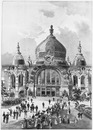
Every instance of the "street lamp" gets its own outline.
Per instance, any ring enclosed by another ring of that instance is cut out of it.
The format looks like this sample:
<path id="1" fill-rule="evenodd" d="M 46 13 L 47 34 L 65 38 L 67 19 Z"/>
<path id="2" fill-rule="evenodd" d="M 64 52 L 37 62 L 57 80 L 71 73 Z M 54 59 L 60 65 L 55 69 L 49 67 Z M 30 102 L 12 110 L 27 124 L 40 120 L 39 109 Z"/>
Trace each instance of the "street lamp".
<path id="1" fill-rule="evenodd" d="M 1 82 L 2 90 L 1 89 L 2 93 L 1 91 L 2 97 L 2 102 L 4 98 L 4 78 L 2 78 Z"/>
<path id="2" fill-rule="evenodd" d="M 28 88 L 28 83 L 26 86 L 25 84 L 26 96 L 28 96 L 27 92 Z"/>
<path id="3" fill-rule="evenodd" d="M 35 93 L 36 89 L 35 88 L 35 73 L 34 76 L 34 86 L 33 90 L 34 90 L 33 92 L 34 96 L 33 94 L 34 98 L 36 96 Z"/>

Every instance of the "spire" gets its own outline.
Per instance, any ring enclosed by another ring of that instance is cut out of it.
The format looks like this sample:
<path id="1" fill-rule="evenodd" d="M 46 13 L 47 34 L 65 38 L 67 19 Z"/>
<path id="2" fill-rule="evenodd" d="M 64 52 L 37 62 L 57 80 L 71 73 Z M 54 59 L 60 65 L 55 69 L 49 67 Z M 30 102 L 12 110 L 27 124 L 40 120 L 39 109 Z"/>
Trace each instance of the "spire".
<path id="1" fill-rule="evenodd" d="M 20 51 L 20 47 L 18 42 L 17 49 L 17 53 L 20 54 L 21 54 Z"/>
<path id="2" fill-rule="evenodd" d="M 32 61 L 30 57 L 29 55 L 28 60 L 29 67 L 31 67 L 32 63 Z"/>
<path id="3" fill-rule="evenodd" d="M 81 41 L 79 41 L 79 45 L 78 50 L 79 54 L 81 54 L 81 49 L 82 49 L 81 45 Z"/>
<path id="4" fill-rule="evenodd" d="M 67 60 L 67 62 L 70 66 L 71 64 L 69 57 L 68 55 Z"/>
<path id="5" fill-rule="evenodd" d="M 69 59 L 69 55 L 67 58 L 68 63 L 70 60 Z"/>
<path id="6" fill-rule="evenodd" d="M 29 62 L 31 59 L 29 55 L 28 60 Z"/>
<path id="7" fill-rule="evenodd" d="M 53 29 L 54 31 L 53 26 L 54 25 L 51 25 L 50 28 L 50 34 L 53 35 Z"/>

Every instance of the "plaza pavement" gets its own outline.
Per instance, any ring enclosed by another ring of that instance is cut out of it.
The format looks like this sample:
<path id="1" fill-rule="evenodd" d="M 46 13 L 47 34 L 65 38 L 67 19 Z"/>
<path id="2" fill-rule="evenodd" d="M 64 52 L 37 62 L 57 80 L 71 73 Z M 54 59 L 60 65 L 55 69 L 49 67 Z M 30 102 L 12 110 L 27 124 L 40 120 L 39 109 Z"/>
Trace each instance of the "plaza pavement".
<path id="1" fill-rule="evenodd" d="M 91 120 L 85 116 L 83 114 L 83 119 L 78 121 L 77 123 L 65 124 L 61 123 L 63 124 L 53 125 L 53 127 L 51 128 L 56 129 L 82 129 L 80 128 L 85 129 L 92 129 L 92 120 Z M 52 100 L 54 98 L 46 97 L 37 97 L 39 98 L 34 98 L 33 100 L 35 107 L 37 104 L 40 111 L 45 110 L 48 106 L 50 106 L 54 104 L 57 100 L 57 98 L 55 98 L 56 100 L 55 102 L 53 101 Z M 24 113 L 22 113 L 21 117 L 18 118 L 18 120 L 14 119 L 12 118 L 14 117 L 10 117 L 9 119 L 9 123 L 8 124 L 4 123 L 3 122 L 2 118 L 3 119 L 1 116 L 1 128 L 4 129 L 20 129 L 21 127 L 21 123 L 24 118 Z M 74 108 L 75 106 L 74 102 L 71 102 L 71 117 L 74 117 L 79 118 L 77 117 L 78 111 Z M 7 112 L 8 110 L 8 108 L 3 108 L 2 111 L 2 115 L 4 111 Z M 29 112 L 28 112 L 27 116 L 28 118 L 34 114 Z M 45 108 L 42 108 L 42 102 L 46 103 L 45 104 Z M 12 108 L 13 111 L 16 107 L 17 106 L 19 105 L 17 105 L 15 106 L 10 107 Z M 49 104 L 48 100 L 51 99 L 51 104 L 50 105 Z M 67 99 L 62 99 L 65 101 L 67 101 Z M 29 103 L 31 102 L 29 98 Z"/>

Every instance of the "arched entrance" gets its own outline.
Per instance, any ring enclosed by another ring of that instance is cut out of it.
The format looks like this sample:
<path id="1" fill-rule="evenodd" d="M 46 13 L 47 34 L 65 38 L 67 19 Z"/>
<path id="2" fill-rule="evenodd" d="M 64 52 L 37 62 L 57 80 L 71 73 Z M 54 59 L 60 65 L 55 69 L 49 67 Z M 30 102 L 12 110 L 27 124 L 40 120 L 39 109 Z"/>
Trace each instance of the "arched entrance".
<path id="1" fill-rule="evenodd" d="M 78 83 L 78 78 L 75 74 L 73 77 L 73 84 L 75 87 Z"/>
<path id="2" fill-rule="evenodd" d="M 20 87 L 23 86 L 23 74 L 20 74 L 18 80 L 19 78 L 19 85 Z"/>
<path id="3" fill-rule="evenodd" d="M 11 76 L 11 83 L 13 88 L 15 88 L 15 75 L 13 73 Z"/>
<path id="4" fill-rule="evenodd" d="M 59 96 L 59 92 L 61 84 L 61 78 L 60 74 L 57 69 L 49 68 L 45 68 L 40 70 L 39 70 L 36 75 L 36 96 Z"/>

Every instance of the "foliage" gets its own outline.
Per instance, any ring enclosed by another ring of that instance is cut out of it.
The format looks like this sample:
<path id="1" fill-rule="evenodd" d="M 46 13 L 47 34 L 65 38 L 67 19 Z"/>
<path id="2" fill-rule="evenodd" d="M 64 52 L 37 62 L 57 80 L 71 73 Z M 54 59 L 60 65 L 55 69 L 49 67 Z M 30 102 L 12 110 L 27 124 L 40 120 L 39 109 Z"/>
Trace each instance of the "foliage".
<path id="1" fill-rule="evenodd" d="M 25 93 L 23 89 L 22 91 L 19 92 L 19 97 L 22 98 L 20 97 L 25 97 Z"/>
<path id="2" fill-rule="evenodd" d="M 84 92 L 81 96 L 81 100 L 84 101 L 86 98 L 86 94 Z"/>
<path id="3" fill-rule="evenodd" d="M 62 94 L 62 96 L 68 97 L 68 94 L 66 90 L 64 90 Z"/>
<path id="4" fill-rule="evenodd" d="M 22 100 L 23 99 L 17 98 L 13 99 L 10 99 L 3 101 L 2 106 L 15 105 L 20 104 Z"/>
<path id="5" fill-rule="evenodd" d="M 6 92 L 6 87 L 4 85 L 3 80 L 1 83 L 1 95 L 6 95 L 7 91 Z"/>
<path id="6" fill-rule="evenodd" d="M 32 92 L 29 88 L 28 92 L 28 96 L 32 96 Z"/>
<path id="7" fill-rule="evenodd" d="M 14 92 L 11 92 L 10 95 L 10 97 L 14 97 L 15 96 Z"/>
<path id="8" fill-rule="evenodd" d="M 73 94 L 73 99 L 76 100 L 80 100 L 81 102 L 81 90 L 76 88 L 75 89 L 74 88 L 72 92 Z"/>

